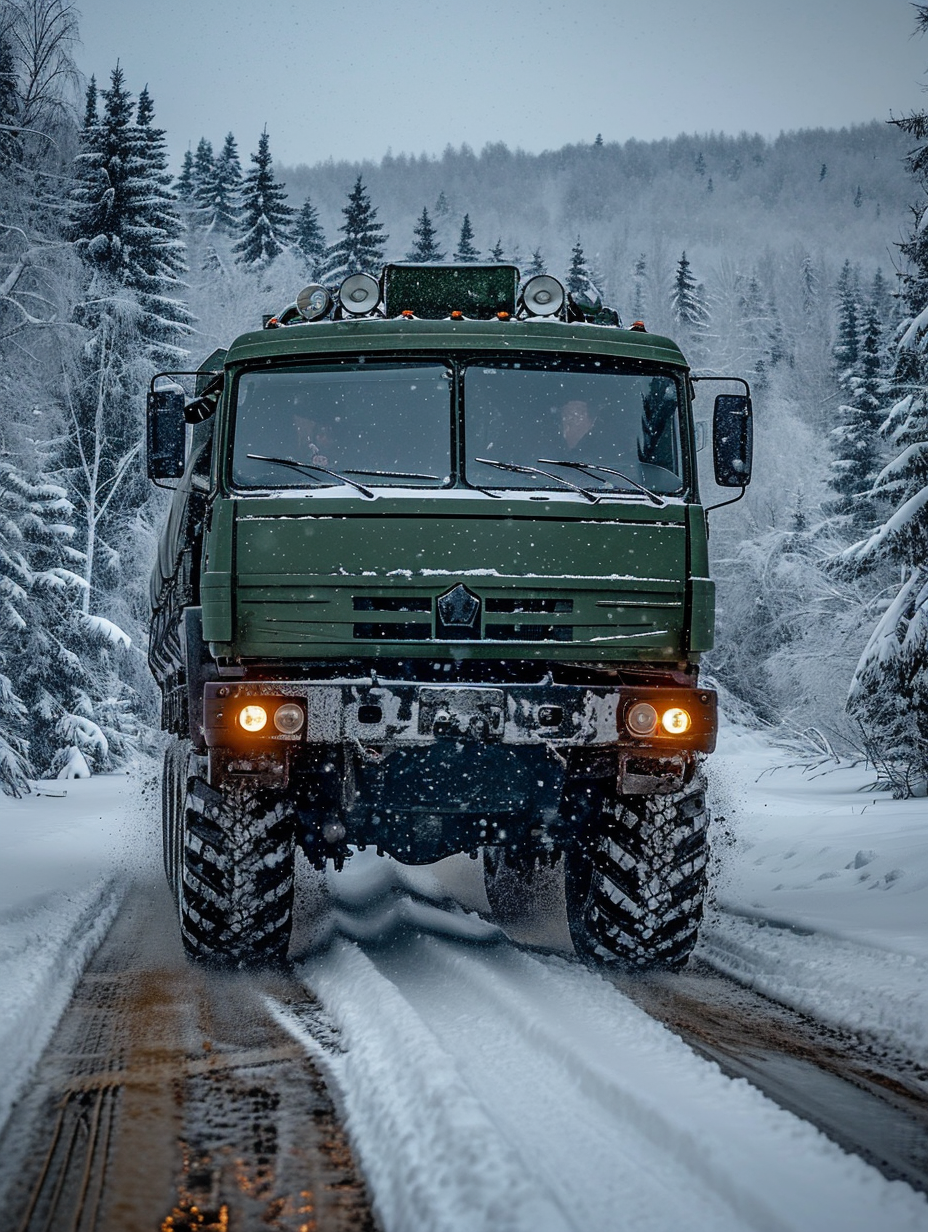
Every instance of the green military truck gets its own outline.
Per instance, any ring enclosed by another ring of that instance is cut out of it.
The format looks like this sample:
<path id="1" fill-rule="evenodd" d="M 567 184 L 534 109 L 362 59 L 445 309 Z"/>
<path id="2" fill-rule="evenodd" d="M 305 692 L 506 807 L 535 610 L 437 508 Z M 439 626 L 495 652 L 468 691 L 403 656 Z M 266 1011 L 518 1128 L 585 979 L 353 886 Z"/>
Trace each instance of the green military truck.
<path id="1" fill-rule="evenodd" d="M 377 277 L 355 273 L 336 288 L 308 286 L 288 309 L 209 358 L 196 373 L 159 374 L 148 394 L 148 475 L 174 490 L 153 576 L 150 663 L 163 696 L 163 725 L 172 738 L 164 760 L 164 861 L 189 956 L 236 965 L 283 960 L 290 937 L 296 846 L 320 869 L 370 845 L 406 864 L 430 863 L 460 852 L 481 859 L 491 905 L 542 866 L 564 862 L 568 916 L 576 950 L 588 960 L 674 966 L 685 961 L 695 942 L 706 878 L 706 808 L 700 761 L 715 747 L 717 695 L 699 681 L 700 657 L 713 643 L 714 595 L 708 574 L 706 514 L 698 493 L 692 375 L 677 345 L 636 323 L 626 331 L 612 311 L 571 296 L 549 275 L 521 281 L 514 265 L 391 265 Z M 751 472 L 750 390 L 744 382 L 714 401 L 715 483 L 743 491 Z"/>

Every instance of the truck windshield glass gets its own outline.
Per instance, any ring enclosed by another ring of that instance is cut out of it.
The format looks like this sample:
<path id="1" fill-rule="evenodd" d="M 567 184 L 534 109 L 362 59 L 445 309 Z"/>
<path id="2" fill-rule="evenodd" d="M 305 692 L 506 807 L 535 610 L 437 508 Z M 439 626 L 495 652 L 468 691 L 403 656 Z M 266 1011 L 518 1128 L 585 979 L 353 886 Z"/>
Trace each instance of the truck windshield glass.
<path id="1" fill-rule="evenodd" d="M 613 491 L 636 491 L 635 487 L 610 471 L 618 471 L 653 494 L 668 495 L 682 491 L 683 475 L 680 443 L 678 382 L 671 377 L 595 366 L 538 365 L 469 365 L 465 375 L 466 477 L 471 484 L 493 488 L 557 489 L 550 475 L 562 476 L 597 496 Z M 548 476 L 530 471 L 503 471 L 490 461 L 536 467 L 541 463 Z M 583 464 L 591 469 L 588 476 L 580 471 Z"/>
<path id="2" fill-rule="evenodd" d="M 317 468 L 310 477 L 268 458 L 310 464 L 359 479 L 366 485 L 437 486 L 447 481 L 451 467 L 451 372 L 445 365 L 347 364 L 329 368 L 295 369 L 243 373 L 237 384 L 232 481 L 239 487 L 300 487 L 339 484 L 338 478 Z"/>

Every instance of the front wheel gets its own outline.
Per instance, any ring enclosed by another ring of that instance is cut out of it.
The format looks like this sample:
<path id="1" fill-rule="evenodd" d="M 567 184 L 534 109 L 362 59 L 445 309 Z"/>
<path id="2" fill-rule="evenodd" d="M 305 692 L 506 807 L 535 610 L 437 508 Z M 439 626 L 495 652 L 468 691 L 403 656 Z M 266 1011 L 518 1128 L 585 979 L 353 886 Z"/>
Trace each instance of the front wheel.
<path id="1" fill-rule="evenodd" d="M 295 839 L 293 818 L 272 792 L 241 783 L 226 783 L 217 791 L 200 778 L 189 778 L 178 846 L 179 874 L 177 892 L 183 945 L 190 958 L 235 967 L 284 963 L 292 926 Z"/>
<path id="2" fill-rule="evenodd" d="M 580 956 L 599 963 L 620 961 L 635 967 L 674 967 L 683 965 L 696 943 L 705 892 L 708 849 L 706 834 L 707 820 L 704 784 L 698 777 L 685 789 L 674 794 L 619 798 L 614 817 L 607 815 L 601 828 L 589 832 L 567 851 L 565 871 L 568 917 L 573 943 Z"/>

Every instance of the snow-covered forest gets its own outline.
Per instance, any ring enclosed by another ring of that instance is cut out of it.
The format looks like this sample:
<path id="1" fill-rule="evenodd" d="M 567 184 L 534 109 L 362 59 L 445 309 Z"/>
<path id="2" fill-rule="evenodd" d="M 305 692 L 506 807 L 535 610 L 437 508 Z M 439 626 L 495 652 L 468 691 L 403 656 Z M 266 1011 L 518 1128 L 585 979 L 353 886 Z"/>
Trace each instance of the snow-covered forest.
<path id="1" fill-rule="evenodd" d="M 717 646 L 708 665 L 732 707 L 804 743 L 868 757 L 898 795 L 923 792 L 928 774 L 928 359 L 928 196 L 927 120 L 761 136 L 685 136 L 659 142 L 589 143 L 534 155 L 491 144 L 478 154 L 465 147 L 434 157 L 385 156 L 378 164 L 274 165 L 273 125 L 256 116 L 253 134 L 164 134 L 145 83 L 126 81 L 119 66 L 102 66 L 100 80 L 81 81 L 73 60 L 78 14 L 66 0 L 1 0 L 0 16 L 0 785 L 17 795 L 35 774 L 83 774 L 116 765 L 158 741 L 157 699 L 145 666 L 148 576 L 165 498 L 144 479 L 143 418 L 147 381 L 162 368 L 193 368 L 218 345 L 291 302 L 302 285 L 396 259 L 513 260 L 526 273 L 549 272 L 682 343 L 697 371 L 746 375 L 754 388 L 758 443 L 755 480 L 744 503 L 710 516 L 719 602 Z M 915 5 L 919 27 L 928 28 L 928 8 Z M 172 170 L 171 151 L 188 151 Z"/>

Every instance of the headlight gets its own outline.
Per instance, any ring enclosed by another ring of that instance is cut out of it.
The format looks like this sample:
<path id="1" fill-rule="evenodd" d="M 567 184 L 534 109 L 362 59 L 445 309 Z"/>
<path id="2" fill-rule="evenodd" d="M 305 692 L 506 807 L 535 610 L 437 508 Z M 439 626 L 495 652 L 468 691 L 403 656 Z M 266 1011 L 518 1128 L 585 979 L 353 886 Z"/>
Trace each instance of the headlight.
<path id="1" fill-rule="evenodd" d="M 691 725 L 691 716 L 685 709 L 678 707 L 671 707 L 661 715 L 661 725 L 668 734 L 675 735 L 681 735 L 688 731 Z"/>
<path id="2" fill-rule="evenodd" d="M 635 703 L 630 706 L 626 713 L 625 719 L 627 727 L 632 734 L 638 736 L 648 736 L 654 733 L 657 726 L 658 717 L 656 709 L 648 703 Z"/>
<path id="3" fill-rule="evenodd" d="M 238 714 L 238 722 L 241 728 L 247 732 L 252 733 L 260 732 L 267 725 L 268 715 L 264 707 L 253 703 L 244 706 Z"/>
<path id="4" fill-rule="evenodd" d="M 295 703 L 285 703 L 277 708 L 274 714 L 274 724 L 278 731 L 284 734 L 292 735 L 300 731 L 304 722 L 304 716 L 302 707 Z"/>
<path id="5" fill-rule="evenodd" d="M 323 286 L 316 284 L 311 284 L 301 290 L 296 301 L 298 311 L 305 320 L 314 320 L 326 314 L 332 306 L 332 298 L 328 290 Z"/>

